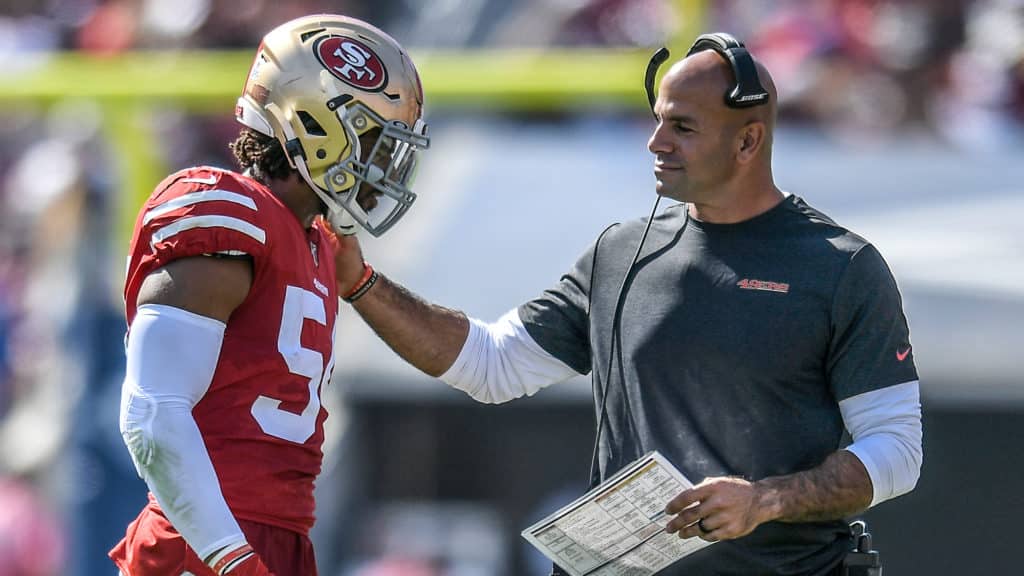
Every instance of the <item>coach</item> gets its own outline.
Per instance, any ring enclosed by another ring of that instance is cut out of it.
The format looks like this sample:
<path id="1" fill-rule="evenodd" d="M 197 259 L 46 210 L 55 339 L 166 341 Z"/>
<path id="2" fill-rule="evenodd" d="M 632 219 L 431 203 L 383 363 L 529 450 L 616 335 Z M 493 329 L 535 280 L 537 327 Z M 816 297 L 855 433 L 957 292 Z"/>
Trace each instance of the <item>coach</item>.
<path id="1" fill-rule="evenodd" d="M 355 239 L 340 238 L 339 284 L 352 284 L 372 273 L 375 283 L 353 304 L 364 319 L 406 360 L 484 403 L 506 402 L 577 374 L 592 373 L 599 424 L 596 481 L 656 448 L 699 485 L 678 495 L 667 508 L 674 517 L 667 528 L 682 537 L 721 541 L 677 563 L 663 574 L 838 575 L 851 536 L 843 518 L 914 489 L 922 461 L 919 385 L 900 294 L 884 259 L 872 245 L 775 184 L 770 166 L 777 96 L 770 74 L 728 35 L 704 36 L 663 78 L 654 108 L 658 123 L 647 145 L 653 154 L 658 195 L 680 201 L 655 217 L 609 227 L 554 287 L 491 324 L 468 318 L 462 313 L 425 302 L 364 264 Z M 850 432 L 852 443 L 841 449 L 844 430 Z"/>

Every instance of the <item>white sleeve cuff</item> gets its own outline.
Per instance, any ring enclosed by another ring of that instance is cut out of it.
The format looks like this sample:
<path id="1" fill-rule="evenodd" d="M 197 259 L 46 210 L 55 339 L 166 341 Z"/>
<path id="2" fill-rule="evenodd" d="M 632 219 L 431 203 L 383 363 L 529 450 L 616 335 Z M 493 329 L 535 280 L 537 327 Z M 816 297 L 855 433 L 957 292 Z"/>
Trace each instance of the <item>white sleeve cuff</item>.
<path id="1" fill-rule="evenodd" d="M 923 458 L 921 412 L 918 381 L 912 381 L 865 393 L 843 400 L 839 404 L 844 423 L 854 442 L 845 448 L 859 458 L 864 465 L 872 482 L 873 490 L 872 506 L 909 492 L 914 488 L 919 478 Z"/>
<path id="2" fill-rule="evenodd" d="M 543 388 L 576 375 L 576 371 L 550 354 L 537 344 L 529 334 L 519 317 L 517 309 L 513 309 L 500 318 L 496 323 L 488 324 L 474 318 L 469 319 L 470 327 L 468 336 L 458 357 L 452 365 L 440 378 L 449 385 L 465 392 L 478 401 L 486 403 L 500 403 L 524 396 L 530 396 Z"/>
<path id="3" fill-rule="evenodd" d="M 219 549 L 243 541 L 244 537 L 221 492 L 220 485 L 191 410 L 209 388 L 217 365 L 225 328 L 223 323 L 173 307 L 161 305 L 144 305 L 139 308 L 130 328 L 127 344 L 127 368 L 122 390 L 120 430 L 137 469 L 174 527 L 202 559 Z"/>

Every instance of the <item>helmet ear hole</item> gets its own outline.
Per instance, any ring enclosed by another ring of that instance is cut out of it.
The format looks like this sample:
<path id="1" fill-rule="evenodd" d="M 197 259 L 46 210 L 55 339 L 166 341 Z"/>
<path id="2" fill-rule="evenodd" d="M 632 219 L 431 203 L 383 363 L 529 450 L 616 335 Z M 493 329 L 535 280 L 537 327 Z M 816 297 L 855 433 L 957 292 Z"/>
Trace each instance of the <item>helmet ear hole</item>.
<path id="1" fill-rule="evenodd" d="M 302 124 L 307 134 L 314 136 L 327 136 L 327 133 L 316 119 L 306 111 L 301 110 L 296 112 L 296 113 Z"/>

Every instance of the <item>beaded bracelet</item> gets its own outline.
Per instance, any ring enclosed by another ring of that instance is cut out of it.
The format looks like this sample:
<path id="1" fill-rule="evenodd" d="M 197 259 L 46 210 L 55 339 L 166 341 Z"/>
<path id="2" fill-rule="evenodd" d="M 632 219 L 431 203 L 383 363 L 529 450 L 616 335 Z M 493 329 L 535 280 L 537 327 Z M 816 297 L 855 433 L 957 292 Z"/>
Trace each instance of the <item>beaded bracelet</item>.
<path id="1" fill-rule="evenodd" d="M 348 293 L 342 296 L 342 300 L 348 303 L 353 303 L 361 297 L 375 284 L 380 275 L 365 261 L 363 262 L 364 270 L 364 274 Z"/>

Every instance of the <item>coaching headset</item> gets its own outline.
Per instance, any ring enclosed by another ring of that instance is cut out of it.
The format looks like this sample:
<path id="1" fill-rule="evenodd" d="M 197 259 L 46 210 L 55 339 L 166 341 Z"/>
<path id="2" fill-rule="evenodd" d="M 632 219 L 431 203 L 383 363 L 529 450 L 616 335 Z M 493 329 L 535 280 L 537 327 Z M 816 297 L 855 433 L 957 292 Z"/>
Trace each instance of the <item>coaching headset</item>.
<path id="1" fill-rule="evenodd" d="M 755 64 L 744 44 L 730 34 L 720 32 L 700 35 L 688 51 L 687 56 L 706 50 L 713 50 L 722 56 L 730 65 L 735 80 L 733 86 L 724 94 L 724 101 L 727 106 L 734 108 L 742 108 L 756 106 L 767 102 L 770 96 L 760 83 Z M 662 47 L 652 56 L 646 70 L 645 79 L 645 87 L 649 104 L 653 112 L 655 100 L 654 85 L 656 72 L 669 56 L 669 49 Z"/>
<path id="2" fill-rule="evenodd" d="M 706 50 L 714 50 L 728 62 L 733 72 L 734 84 L 724 93 L 724 103 L 730 108 L 746 108 L 768 103 L 769 95 L 760 82 L 755 64 L 744 44 L 730 34 L 720 32 L 700 35 L 688 51 L 687 56 Z M 591 462 L 591 487 L 600 483 L 598 460 L 600 441 L 607 415 L 607 399 L 611 391 L 609 385 L 617 344 L 621 337 L 620 331 L 621 315 L 625 287 L 638 259 L 657 210 L 660 199 L 660 194 L 655 202 L 636 251 L 619 288 L 613 315 L 609 356 Z M 653 114 L 656 97 L 654 87 L 657 71 L 670 55 L 669 50 L 663 46 L 653 54 L 646 69 L 644 84 L 649 104 Z M 684 228 L 689 221 L 687 217 Z"/>

